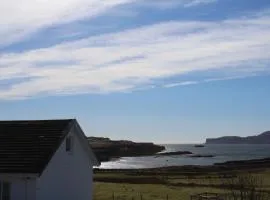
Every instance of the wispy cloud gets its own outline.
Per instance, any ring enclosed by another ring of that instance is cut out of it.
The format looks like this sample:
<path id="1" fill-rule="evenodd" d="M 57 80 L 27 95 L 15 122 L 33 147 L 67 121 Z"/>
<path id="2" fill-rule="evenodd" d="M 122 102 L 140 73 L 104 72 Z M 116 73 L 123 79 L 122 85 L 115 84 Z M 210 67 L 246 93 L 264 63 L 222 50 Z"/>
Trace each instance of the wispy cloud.
<path id="1" fill-rule="evenodd" d="M 257 75 L 255 74 L 250 73 L 249 75 L 230 76 L 219 78 L 212 78 L 196 81 L 186 81 L 174 83 L 166 84 L 165 83 L 162 87 L 166 88 L 170 88 L 174 87 L 183 86 L 193 85 L 205 83 L 220 81 L 233 80 L 238 79 L 242 79 L 250 77 L 253 77 Z"/>
<path id="2" fill-rule="evenodd" d="M 20 40 L 30 35 L 40 29 L 59 24 L 67 23 L 85 18 L 89 18 L 94 17 L 103 13 L 114 7 L 122 5 L 133 2 L 135 0 L 111 0 L 107 1 L 95 0 L 68 0 L 46 1 L 26 0 L 22 1 L 18 0 L 10 0 L 8 1 L 0 1 L 0 46 L 9 44 Z"/>
<path id="3" fill-rule="evenodd" d="M 189 2 L 183 5 L 186 7 L 191 7 L 200 5 L 214 3 L 218 1 L 216 0 L 194 0 Z"/>
<path id="4" fill-rule="evenodd" d="M 239 76 L 243 75 L 243 67 L 245 71 L 245 76 L 251 75 L 259 71 L 270 71 L 269 63 L 270 53 L 270 16 L 266 14 L 239 19 L 212 22 L 194 21 L 174 21 L 157 24 L 88 38 L 78 41 L 65 43 L 47 48 L 15 53 L 3 53 L 0 58 L 0 81 L 10 81 L 4 88 L 0 86 L 0 99 L 16 99 L 34 97 L 40 95 L 56 95 L 86 93 L 104 93 L 130 91 L 155 85 L 156 80 L 182 75 L 187 73 L 221 69 L 233 71 Z M 13 79 L 22 79 L 18 82 L 12 82 Z M 181 85 L 195 83 L 189 81 Z"/>
<path id="5" fill-rule="evenodd" d="M 163 85 L 164 88 L 169 88 L 181 86 L 184 86 L 197 84 L 200 82 L 197 81 L 183 81 L 185 82 L 172 83 Z"/>
<path id="6" fill-rule="evenodd" d="M 175 8 L 179 6 L 186 7 L 198 6 L 200 5 L 214 3 L 218 1 L 219 0 L 148 0 L 146 1 L 142 0 L 138 2 L 139 5 L 153 7 L 160 9 L 166 9 Z"/>
<path id="7" fill-rule="evenodd" d="M 170 8 L 181 5 L 181 6 L 198 5 L 202 3 L 206 3 L 211 0 L 157 0 L 141 1 L 143 0 L 110 0 L 106 1 L 96 0 L 63 0 L 51 1 L 53 0 L 46 1 L 26 0 L 22 1 L 18 0 L 11 0 L 7 1 L 0 1 L 0 48 L 29 37 L 38 31 L 52 26 L 69 23 L 79 20 L 86 19 L 91 19 L 97 16 L 104 14 L 108 16 L 129 17 L 136 17 L 139 12 L 132 9 L 126 9 L 120 6 L 128 5 L 132 7 L 137 5 L 146 6 L 163 9 Z"/>
<path id="8" fill-rule="evenodd" d="M 149 6 L 157 8 L 165 8 L 174 7 L 179 5 L 186 6 L 198 5 L 204 3 L 210 3 L 210 0 L 146 0 L 110 0 L 106 1 L 100 0 L 68 0 L 46 1 L 26 0 L 22 1 L 18 0 L 11 0 L 7 1 L 0 1 L 0 47 L 5 46 L 31 36 L 33 34 L 42 29 L 56 25 L 68 23 L 84 19 L 90 19 L 103 14 L 122 17 L 134 17 L 138 15 L 137 11 L 129 9 L 120 8 L 121 6 L 130 5 L 140 5 Z"/>

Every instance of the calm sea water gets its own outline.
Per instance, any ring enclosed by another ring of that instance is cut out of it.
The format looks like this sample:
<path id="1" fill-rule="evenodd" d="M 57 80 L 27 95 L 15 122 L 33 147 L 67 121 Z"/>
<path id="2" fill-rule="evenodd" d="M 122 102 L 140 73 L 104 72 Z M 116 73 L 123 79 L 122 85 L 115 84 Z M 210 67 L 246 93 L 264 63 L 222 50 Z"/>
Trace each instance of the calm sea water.
<path id="1" fill-rule="evenodd" d="M 176 151 L 190 151 L 195 154 L 206 155 L 213 155 L 216 157 L 210 158 L 191 158 L 186 155 L 180 156 L 168 156 L 158 157 L 154 156 L 134 157 L 124 157 L 118 160 L 109 162 L 102 162 L 100 168 L 113 169 L 149 168 L 158 167 L 171 166 L 194 165 L 213 165 L 211 164 L 222 162 L 234 160 L 242 160 L 263 158 L 270 157 L 270 145 L 251 145 L 249 144 L 245 145 L 241 144 L 235 145 L 213 145 L 215 144 L 204 145 L 206 146 L 201 148 L 197 148 L 192 144 L 172 144 L 168 145 L 164 145 L 166 148 L 165 152 Z"/>

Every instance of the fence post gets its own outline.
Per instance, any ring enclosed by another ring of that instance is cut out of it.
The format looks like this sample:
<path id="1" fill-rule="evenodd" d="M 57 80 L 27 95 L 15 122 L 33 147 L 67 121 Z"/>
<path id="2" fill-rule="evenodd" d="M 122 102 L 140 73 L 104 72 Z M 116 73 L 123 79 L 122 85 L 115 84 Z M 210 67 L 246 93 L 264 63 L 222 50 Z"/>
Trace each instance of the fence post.
<path id="1" fill-rule="evenodd" d="M 115 196 L 113 191 L 112 196 L 112 200 L 115 200 Z"/>
<path id="2" fill-rule="evenodd" d="M 140 200 L 143 200 L 143 197 L 141 193 L 140 194 Z"/>
<path id="3" fill-rule="evenodd" d="M 167 193 L 166 198 L 166 200 L 170 199 L 169 198 Z"/>

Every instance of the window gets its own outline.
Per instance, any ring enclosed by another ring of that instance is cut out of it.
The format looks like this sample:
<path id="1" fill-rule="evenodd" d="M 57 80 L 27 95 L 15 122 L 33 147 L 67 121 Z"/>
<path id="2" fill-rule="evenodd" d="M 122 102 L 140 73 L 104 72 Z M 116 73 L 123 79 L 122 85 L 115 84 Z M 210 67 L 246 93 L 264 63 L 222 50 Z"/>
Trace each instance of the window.
<path id="1" fill-rule="evenodd" d="M 72 137 L 70 136 L 69 135 L 66 139 L 66 152 L 71 152 L 72 150 Z"/>
<path id="2" fill-rule="evenodd" d="M 10 200 L 10 183 L 6 182 L 1 182 L 0 180 L 0 200 Z"/>

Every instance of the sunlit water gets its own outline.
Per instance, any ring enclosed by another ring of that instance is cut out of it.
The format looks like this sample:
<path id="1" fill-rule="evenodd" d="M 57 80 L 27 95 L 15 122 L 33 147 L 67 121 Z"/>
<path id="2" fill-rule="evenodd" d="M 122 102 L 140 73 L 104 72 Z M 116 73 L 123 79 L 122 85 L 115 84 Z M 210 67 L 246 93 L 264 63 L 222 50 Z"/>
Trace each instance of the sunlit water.
<path id="1" fill-rule="evenodd" d="M 256 159 L 270 157 L 270 145 L 245 145 L 241 144 L 225 145 L 205 145 L 205 147 L 197 148 L 190 144 L 175 144 L 171 145 L 164 145 L 167 152 L 174 151 L 190 151 L 195 154 L 206 155 L 215 155 L 211 158 L 192 158 L 186 155 L 172 156 L 165 156 L 159 157 L 155 156 L 133 157 L 123 157 L 118 160 L 109 162 L 102 162 L 100 168 L 113 169 L 149 168 L 158 167 L 171 166 L 194 165 L 211 165 L 217 163 L 234 160 L 239 160 Z"/>

